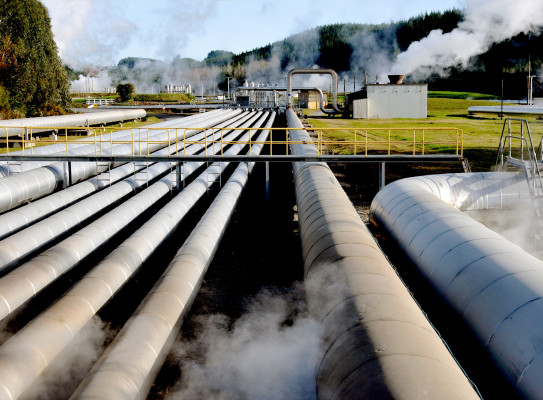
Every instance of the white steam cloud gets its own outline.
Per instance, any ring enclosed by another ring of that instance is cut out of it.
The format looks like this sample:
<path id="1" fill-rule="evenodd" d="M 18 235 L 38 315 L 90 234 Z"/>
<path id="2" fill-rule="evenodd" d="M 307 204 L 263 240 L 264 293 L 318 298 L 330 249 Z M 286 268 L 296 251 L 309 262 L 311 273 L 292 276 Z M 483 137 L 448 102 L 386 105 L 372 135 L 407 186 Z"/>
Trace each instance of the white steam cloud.
<path id="1" fill-rule="evenodd" d="M 204 21 L 213 11 L 218 0 L 203 0 L 196 2 L 189 0 L 165 0 L 157 2 L 150 2 L 142 0 L 76 0 L 43 0 L 44 5 L 48 8 L 57 45 L 63 61 L 73 68 L 80 69 L 89 65 L 110 65 L 118 60 L 127 49 L 144 47 L 153 49 L 153 57 L 163 60 L 169 60 L 175 55 L 181 53 L 189 41 L 205 26 Z"/>
<path id="2" fill-rule="evenodd" d="M 543 26 L 543 6 L 540 0 L 524 0 L 520 1 L 502 0 L 466 0 L 467 5 L 464 11 L 464 19 L 453 32 L 445 33 L 440 30 L 434 30 L 425 38 L 420 41 L 412 43 L 406 51 L 400 54 L 392 68 L 390 73 L 399 74 L 411 73 L 415 79 L 421 79 L 433 73 L 444 74 L 447 67 L 459 65 L 463 67 L 469 67 L 470 59 L 488 50 L 492 44 L 497 43 L 522 33 L 538 32 Z"/>
<path id="3" fill-rule="evenodd" d="M 72 81 L 70 89 L 75 92 L 84 93 L 106 92 L 108 88 L 112 87 L 112 80 L 109 74 L 106 70 L 92 70 L 90 71 L 85 71 L 88 75 L 79 75 L 79 79 Z"/>
<path id="4" fill-rule="evenodd" d="M 535 214 L 535 209 L 530 201 L 526 201 L 512 209 L 500 210 L 471 211 L 466 213 L 492 230 L 498 233 L 511 242 L 522 248 L 524 250 L 535 255 L 540 258 L 543 256 L 543 248 L 541 245 L 541 241 L 536 239 L 537 236 L 542 236 L 541 227 Z"/>
<path id="5" fill-rule="evenodd" d="M 248 311 L 230 327 L 229 319 L 221 315 L 213 315 L 199 318 L 202 329 L 196 341 L 183 343 L 179 346 L 178 355 L 182 363 L 182 382 L 172 395 L 172 399 L 195 399 L 236 400 L 249 399 L 272 400 L 316 400 L 315 385 L 315 376 L 322 354 L 322 342 L 323 328 L 318 322 L 306 315 L 300 300 L 290 296 L 281 296 L 265 291 L 251 304 Z M 190 361 L 196 352 L 200 361 Z"/>
<path id="6" fill-rule="evenodd" d="M 24 392 L 21 398 L 23 400 L 52 400 L 67 399 L 73 393 L 77 386 L 87 374 L 105 348 L 105 343 L 111 340 L 114 334 L 110 329 L 108 325 L 104 324 L 98 317 L 94 317 L 74 338 L 66 349 L 61 352 L 47 368 L 43 374 Z"/>
<path id="7" fill-rule="evenodd" d="M 106 65 L 116 58 L 120 50 L 129 44 L 131 36 L 135 35 L 138 28 L 135 24 L 123 17 L 119 9 L 109 2 L 104 0 L 80 0 L 76 2 L 68 0 L 43 0 L 44 5 L 48 8 L 52 23 L 52 28 L 60 55 L 64 62 L 73 68 L 80 69 L 89 65 Z"/>

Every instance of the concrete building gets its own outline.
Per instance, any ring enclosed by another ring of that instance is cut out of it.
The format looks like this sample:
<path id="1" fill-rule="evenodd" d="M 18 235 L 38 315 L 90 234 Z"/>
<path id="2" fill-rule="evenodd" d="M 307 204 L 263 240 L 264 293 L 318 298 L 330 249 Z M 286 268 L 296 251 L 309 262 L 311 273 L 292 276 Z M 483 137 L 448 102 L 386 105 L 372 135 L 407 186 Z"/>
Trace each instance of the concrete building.
<path id="1" fill-rule="evenodd" d="M 427 95 L 428 89 L 427 84 L 368 84 L 366 89 L 349 95 L 349 103 L 350 111 L 355 119 L 377 119 L 400 118 L 427 118 Z"/>

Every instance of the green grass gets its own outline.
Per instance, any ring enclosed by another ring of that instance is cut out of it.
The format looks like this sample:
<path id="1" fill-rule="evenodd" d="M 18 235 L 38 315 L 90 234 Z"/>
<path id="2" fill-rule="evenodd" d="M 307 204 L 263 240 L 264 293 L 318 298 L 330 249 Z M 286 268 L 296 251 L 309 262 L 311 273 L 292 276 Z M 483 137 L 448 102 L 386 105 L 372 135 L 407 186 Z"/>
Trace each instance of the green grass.
<path id="1" fill-rule="evenodd" d="M 440 91 L 428 91 L 428 98 L 448 98 L 452 99 L 485 100 L 497 100 L 501 99 L 498 96 L 486 94 L 471 92 L 462 92 Z"/>
<path id="2" fill-rule="evenodd" d="M 500 138 L 504 122 L 497 115 L 487 114 L 476 114 L 470 115 L 467 111 L 468 107 L 475 105 L 495 105 L 496 103 L 487 101 L 452 98 L 428 98 L 428 119 L 379 119 L 361 120 L 308 116 L 308 122 L 316 129 L 341 128 L 345 130 L 330 132 L 323 131 L 323 136 L 327 139 L 340 141 L 353 140 L 353 129 L 380 128 L 387 129 L 408 128 L 427 129 L 427 141 L 438 142 L 444 140 L 446 135 L 438 131 L 431 133 L 430 128 L 457 128 L 463 130 L 464 156 L 468 158 L 473 171 L 489 171 L 495 163 Z M 537 146 L 543 134 L 543 123 L 537 120 L 535 116 L 515 116 L 515 118 L 526 118 L 529 122 L 532 135 Z M 430 150 L 437 152 L 445 151 L 449 154 L 456 149 L 454 145 L 437 145 L 432 148 L 428 146 L 424 148 L 427 155 Z M 331 148 L 338 153 L 352 154 L 354 149 L 336 145 Z M 405 132 L 392 132 L 392 140 L 405 140 Z M 398 151 L 412 151 L 412 138 L 410 147 L 396 146 Z M 416 142 L 420 143 L 423 139 L 417 135 Z"/>
<path id="3" fill-rule="evenodd" d="M 186 94 L 172 93 L 161 93 L 159 94 L 138 94 L 134 95 L 134 101 L 150 101 L 157 102 L 164 101 L 173 102 L 171 101 L 180 102 L 190 102 L 191 98 L 195 98 Z"/>

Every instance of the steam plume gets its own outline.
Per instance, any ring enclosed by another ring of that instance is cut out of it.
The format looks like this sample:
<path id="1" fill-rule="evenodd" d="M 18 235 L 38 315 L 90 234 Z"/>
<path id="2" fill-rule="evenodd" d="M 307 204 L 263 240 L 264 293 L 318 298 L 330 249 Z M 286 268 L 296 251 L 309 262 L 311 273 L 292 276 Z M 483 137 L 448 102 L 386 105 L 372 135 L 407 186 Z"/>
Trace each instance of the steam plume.
<path id="1" fill-rule="evenodd" d="M 464 20 L 451 32 L 445 33 L 441 30 L 434 30 L 425 38 L 420 41 L 412 43 L 406 51 L 398 56 L 391 70 L 392 73 L 399 74 L 411 73 L 415 79 L 421 79 L 433 73 L 444 74 L 447 67 L 459 65 L 465 68 L 469 67 L 470 59 L 488 50 L 492 44 L 500 42 L 522 33 L 538 32 L 543 26 L 543 8 L 540 0 L 525 0 L 518 2 L 507 0 L 466 0 L 467 5 L 464 11 Z"/>
<path id="2" fill-rule="evenodd" d="M 182 386 L 174 393 L 173 398 L 206 399 L 210 398 L 224 400 L 252 399 L 273 400 L 277 399 L 308 400 L 316 399 L 315 386 L 315 373 L 322 355 L 322 326 L 305 313 L 295 291 L 289 295 L 280 296 L 269 291 L 261 293 L 250 306 L 248 311 L 229 329 L 230 322 L 227 317 L 220 315 L 201 317 L 199 321 L 203 329 L 195 342 L 185 342 L 179 347 L 178 355 L 182 360 Z M 195 362 L 186 361 L 193 356 L 196 350 L 202 357 L 201 361 Z"/>

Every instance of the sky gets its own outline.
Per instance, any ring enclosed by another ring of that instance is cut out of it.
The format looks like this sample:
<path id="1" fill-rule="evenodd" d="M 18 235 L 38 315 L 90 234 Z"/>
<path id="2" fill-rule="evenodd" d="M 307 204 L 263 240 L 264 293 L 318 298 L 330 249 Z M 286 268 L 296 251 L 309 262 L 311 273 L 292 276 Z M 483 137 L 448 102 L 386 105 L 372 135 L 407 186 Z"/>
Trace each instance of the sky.
<path id="1" fill-rule="evenodd" d="M 433 11 L 443 11 L 454 8 L 464 8 L 465 0 L 289 0 L 113 0 L 42 0 L 43 4 L 48 8 L 56 41 L 62 60 L 74 68 L 82 68 L 87 65 L 106 66 L 115 65 L 122 58 L 131 56 L 153 58 L 169 62 L 176 55 L 202 60 L 212 50 L 228 50 L 237 54 L 281 40 L 293 34 L 321 25 L 346 22 L 374 24 L 393 22 Z"/>

